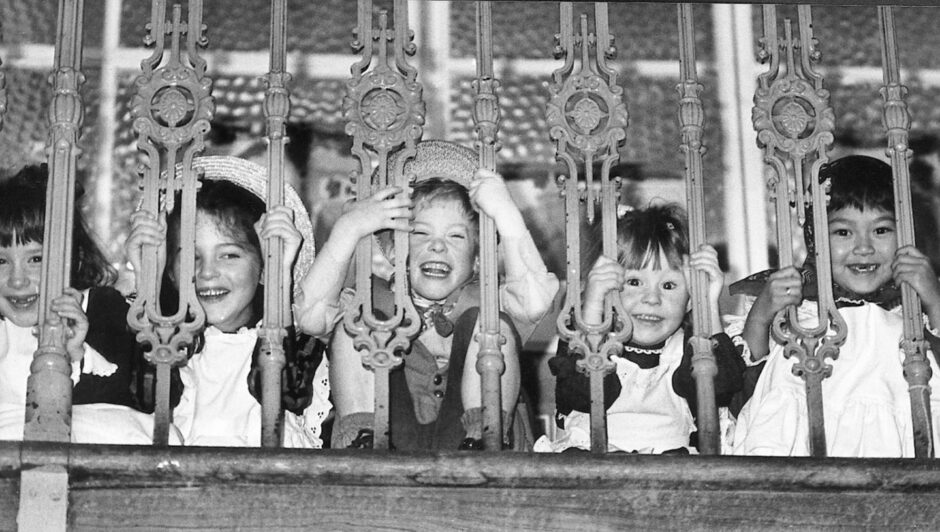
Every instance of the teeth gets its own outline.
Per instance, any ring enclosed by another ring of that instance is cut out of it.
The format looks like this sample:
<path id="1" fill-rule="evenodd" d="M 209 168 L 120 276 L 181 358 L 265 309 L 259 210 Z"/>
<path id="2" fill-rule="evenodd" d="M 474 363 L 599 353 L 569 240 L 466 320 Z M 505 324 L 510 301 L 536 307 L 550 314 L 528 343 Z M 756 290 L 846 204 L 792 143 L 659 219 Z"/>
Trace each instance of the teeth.
<path id="1" fill-rule="evenodd" d="M 440 277 L 445 277 L 451 272 L 451 268 L 448 264 L 440 262 L 428 262 L 421 265 L 421 272 L 427 276 Z"/>
<path id="2" fill-rule="evenodd" d="M 35 294 L 27 296 L 7 296 L 8 301 L 13 305 L 17 307 L 26 307 L 30 306 L 38 300 L 38 294 Z"/>
<path id="3" fill-rule="evenodd" d="M 878 266 L 875 264 L 866 264 L 862 265 L 850 265 L 848 268 L 858 273 L 870 273 L 876 270 Z"/>
<path id="4" fill-rule="evenodd" d="M 662 317 L 654 315 L 646 314 L 637 314 L 632 317 L 637 320 L 651 322 L 657 322 L 662 321 Z"/>
<path id="5" fill-rule="evenodd" d="M 197 291 L 197 297 L 216 297 L 224 295 L 228 293 L 228 290 L 222 289 L 203 289 Z"/>

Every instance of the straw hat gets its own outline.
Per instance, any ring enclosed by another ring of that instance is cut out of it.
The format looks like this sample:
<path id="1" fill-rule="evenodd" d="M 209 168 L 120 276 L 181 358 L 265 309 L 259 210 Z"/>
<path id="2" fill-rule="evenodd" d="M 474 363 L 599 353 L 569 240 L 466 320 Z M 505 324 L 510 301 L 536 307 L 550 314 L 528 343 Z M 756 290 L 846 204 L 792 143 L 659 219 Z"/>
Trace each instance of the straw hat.
<path id="1" fill-rule="evenodd" d="M 231 156 L 204 156 L 195 158 L 193 164 L 194 168 L 203 170 L 203 179 L 228 181 L 254 194 L 266 204 L 267 198 L 268 172 L 267 168 L 251 161 Z M 293 269 L 293 293 L 295 301 L 299 294 L 301 281 L 314 261 L 315 255 L 315 247 L 312 223 L 308 212 L 294 188 L 285 182 L 284 187 L 285 204 L 294 211 L 294 224 L 304 239 Z"/>
<path id="2" fill-rule="evenodd" d="M 467 188 L 475 173 L 479 168 L 479 161 L 477 153 L 472 149 L 452 142 L 441 140 L 426 140 L 417 143 L 415 157 L 406 162 L 403 173 L 407 176 L 413 176 L 415 181 L 436 177 L 451 179 Z M 390 161 L 390 170 L 394 168 L 403 156 L 404 151 L 398 151 Z"/>

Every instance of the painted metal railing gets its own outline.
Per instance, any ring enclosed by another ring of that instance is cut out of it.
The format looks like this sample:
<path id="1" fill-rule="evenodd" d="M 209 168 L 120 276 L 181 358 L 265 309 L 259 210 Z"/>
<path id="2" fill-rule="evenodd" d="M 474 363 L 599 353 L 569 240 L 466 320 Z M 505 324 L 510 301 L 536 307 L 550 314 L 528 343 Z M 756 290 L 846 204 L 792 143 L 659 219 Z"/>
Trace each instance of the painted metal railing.
<path id="1" fill-rule="evenodd" d="M 148 34 L 144 42 L 153 48 L 153 54 L 141 63 L 142 74 L 135 79 L 137 91 L 132 103 L 133 127 L 138 136 L 137 147 L 146 155 L 142 163 L 143 192 L 140 208 L 165 218 L 176 208 L 180 209 L 179 279 L 194 279 L 196 197 L 199 179 L 193 168 L 193 158 L 204 149 L 204 141 L 214 109 L 211 93 L 211 80 L 205 75 L 207 63 L 199 56 L 198 49 L 207 45 L 202 22 L 202 0 L 188 0 L 188 21 L 182 21 L 182 10 L 179 4 L 173 6 L 171 20 L 166 19 L 166 0 L 154 0 Z M 205 324 L 205 314 L 196 296 L 194 283 L 181 282 L 179 288 L 179 306 L 174 314 L 165 314 L 160 307 L 161 278 L 158 246 L 145 245 L 142 251 L 142 264 L 138 279 L 138 294 L 128 313 L 128 324 L 138 331 L 136 339 L 147 347 L 145 358 L 157 367 L 154 432 L 154 445 L 168 444 L 171 419 L 170 400 L 170 372 L 172 367 L 186 364 L 186 351 Z M 181 192 L 180 205 L 176 205 L 176 192 Z"/>
<path id="2" fill-rule="evenodd" d="M 572 21 L 573 7 L 571 2 L 560 2 L 560 32 L 556 38 L 555 54 L 566 62 L 553 73 L 550 88 L 552 97 L 547 107 L 547 120 L 556 149 L 556 158 L 565 164 L 568 175 L 559 182 L 564 187 L 567 249 L 567 291 L 565 303 L 557 321 L 558 335 L 569 344 L 569 351 L 583 358 L 577 362 L 579 369 L 589 375 L 591 394 L 591 452 L 602 453 L 607 452 L 607 432 L 603 393 L 603 377 L 615 368 L 610 356 L 622 352 L 622 344 L 632 335 L 632 324 L 616 294 L 607 294 L 603 323 L 590 325 L 583 320 L 581 312 L 581 267 L 580 240 L 582 198 L 585 202 L 587 223 L 595 224 L 594 207 L 600 202 L 604 255 L 617 260 L 616 209 L 619 196 L 619 181 L 610 179 L 610 168 L 619 158 L 619 146 L 624 142 L 628 120 L 627 109 L 622 97 L 622 88 L 617 85 L 618 72 L 607 62 L 615 57 L 616 49 L 609 31 L 607 4 L 598 2 L 594 4 L 594 33 L 588 32 L 588 14 L 580 14 L 576 33 Z M 600 197 L 595 190 L 594 166 L 600 164 Z M 583 188 L 578 176 L 584 172 Z"/>
<path id="3" fill-rule="evenodd" d="M 827 151 L 833 141 L 834 113 L 829 103 L 829 91 L 824 88 L 822 76 L 813 69 L 820 57 L 813 34 L 810 7 L 801 5 L 798 9 L 798 36 L 794 36 L 791 20 L 785 19 L 783 40 L 778 39 L 776 6 L 763 6 L 763 36 L 761 40 L 760 59 L 769 62 L 768 71 L 758 76 L 758 88 L 754 98 L 753 123 L 758 136 L 758 144 L 764 149 L 764 160 L 773 176 L 767 183 L 775 205 L 777 218 L 777 240 L 780 267 L 795 265 L 791 231 L 794 215 L 800 227 L 808 223 L 806 209 L 811 206 L 818 288 L 817 325 L 810 327 L 799 323 L 795 305 L 781 311 L 773 319 L 772 334 L 784 347 L 785 356 L 798 359 L 792 371 L 805 380 L 809 421 L 810 452 L 815 456 L 826 456 L 826 441 L 823 414 L 822 380 L 831 375 L 832 367 L 826 360 L 837 358 L 846 337 L 846 326 L 834 303 L 826 208 L 826 185 L 819 180 L 819 168 L 828 161 Z M 786 71 L 781 76 L 781 64 Z"/>
<path id="4" fill-rule="evenodd" d="M 893 174 L 895 209 L 898 235 L 898 246 L 914 245 L 914 226 L 911 205 L 911 189 L 909 163 L 912 153 L 908 145 L 908 135 L 911 125 L 911 119 L 904 97 L 908 89 L 900 83 L 900 62 L 892 7 L 878 7 L 878 14 L 881 31 L 884 85 L 881 91 L 884 101 L 884 123 L 887 135 L 887 154 L 890 160 Z M 900 344 L 904 354 L 903 368 L 910 394 L 915 457 L 934 457 L 934 451 L 929 382 L 932 372 L 927 356 L 927 345 L 923 333 L 922 308 L 918 297 L 912 286 L 904 282 L 901 287 L 903 326 L 903 337 Z"/>
<path id="5" fill-rule="evenodd" d="M 351 67 L 352 78 L 347 82 L 347 94 L 342 105 L 347 122 L 346 133 L 352 137 L 352 152 L 360 167 L 354 175 L 357 198 L 361 200 L 388 186 L 398 186 L 406 196 L 410 194 L 410 182 L 403 170 L 404 165 L 416 152 L 416 143 L 421 138 L 425 112 L 421 86 L 416 80 L 418 71 L 406 61 L 416 50 L 408 26 L 407 1 L 394 0 L 393 27 L 389 28 L 389 14 L 383 9 L 378 16 L 378 27 L 374 27 L 372 0 L 359 0 L 356 36 L 353 46 L 362 58 Z M 394 253 L 394 280 L 395 314 L 381 320 L 374 313 L 372 273 L 373 241 L 366 237 L 356 246 L 356 298 L 345 314 L 344 324 L 357 349 L 364 350 L 363 364 L 374 372 L 374 449 L 386 449 L 389 442 L 389 372 L 402 363 L 402 356 L 420 330 L 421 320 L 411 299 L 408 284 L 406 253 Z M 396 250 L 408 249 L 409 232 L 396 230 L 393 243 Z M 389 155 L 399 150 L 403 154 L 396 158 L 396 168 L 389 168 Z"/>

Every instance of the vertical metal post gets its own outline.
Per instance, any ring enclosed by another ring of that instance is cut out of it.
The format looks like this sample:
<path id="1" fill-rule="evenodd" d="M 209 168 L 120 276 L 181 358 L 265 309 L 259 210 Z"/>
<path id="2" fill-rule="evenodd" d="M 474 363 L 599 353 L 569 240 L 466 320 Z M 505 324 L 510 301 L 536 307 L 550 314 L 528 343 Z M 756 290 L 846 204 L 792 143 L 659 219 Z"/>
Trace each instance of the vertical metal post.
<path id="1" fill-rule="evenodd" d="M 806 209 L 811 207 L 818 292 L 817 323 L 813 328 L 799 324 L 795 305 L 775 315 L 771 330 L 773 337 L 784 346 L 784 356 L 797 358 L 792 371 L 805 380 L 809 426 L 810 451 L 813 456 L 827 455 L 822 390 L 822 380 L 831 375 L 832 367 L 826 359 L 836 359 L 846 336 L 846 326 L 834 303 L 826 207 L 826 185 L 819 182 L 819 168 L 828 161 L 827 151 L 833 141 L 834 113 L 829 104 L 829 91 L 824 88 L 823 78 L 812 66 L 821 58 L 813 35 L 810 6 L 798 6 L 799 36 L 793 36 L 791 20 L 785 20 L 783 41 L 778 40 L 776 6 L 764 5 L 763 10 L 763 34 L 759 56 L 762 61 L 769 61 L 768 71 L 758 76 L 758 87 L 754 97 L 753 123 L 764 158 L 773 175 L 768 184 L 777 212 L 777 241 L 781 266 L 794 265 L 790 225 L 792 221 L 791 205 L 795 206 L 795 217 L 800 225 L 806 224 Z M 781 75 L 781 63 L 785 68 L 785 74 Z"/>
<path id="2" fill-rule="evenodd" d="M 589 324 L 582 319 L 580 281 L 581 271 L 579 247 L 580 239 L 581 193 L 578 181 L 579 171 L 583 168 L 588 223 L 595 224 L 594 207 L 600 202 L 604 255 L 616 259 L 616 211 L 619 183 L 610 179 L 610 168 L 619 158 L 619 148 L 625 140 L 628 116 L 621 88 L 617 83 L 618 73 L 607 63 L 617 55 L 613 36 L 609 34 L 607 3 L 594 3 L 594 34 L 589 32 L 587 14 L 580 14 L 578 33 L 574 32 L 572 2 L 560 2 L 560 32 L 556 36 L 555 56 L 564 57 L 565 63 L 552 74 L 551 93 L 546 115 L 551 137 L 555 143 L 556 158 L 566 164 L 569 176 L 563 181 L 566 209 L 567 273 L 568 287 L 566 302 L 557 322 L 559 334 L 569 345 L 570 353 L 584 357 L 578 361 L 578 368 L 589 375 L 591 391 L 591 452 L 603 453 L 607 451 L 606 412 L 604 408 L 603 377 L 615 367 L 609 356 L 622 352 L 622 344 L 632 335 L 632 323 L 623 310 L 618 294 L 607 294 L 603 323 Z M 600 164 L 600 198 L 595 188 L 595 164 Z"/>
<path id="3" fill-rule="evenodd" d="M 137 92 L 132 102 L 133 127 L 138 137 L 137 146 L 145 155 L 142 165 L 143 190 L 141 208 L 164 217 L 176 208 L 176 193 L 181 191 L 180 212 L 179 279 L 192 279 L 194 275 L 196 198 L 198 178 L 193 168 L 193 157 L 204 149 L 204 138 L 209 129 L 214 106 L 211 94 L 211 80 L 205 76 L 206 62 L 198 55 L 198 48 L 207 46 L 202 20 L 202 0 L 189 0 L 188 21 L 182 21 L 182 7 L 173 5 L 171 20 L 166 20 L 166 0 L 153 0 L 149 31 L 143 42 L 155 49 L 141 64 L 142 73 L 134 80 Z M 170 402 L 170 367 L 186 362 L 186 348 L 193 343 L 193 336 L 204 327 L 205 314 L 196 296 L 194 283 L 182 282 L 179 287 L 179 308 L 174 315 L 165 315 L 159 305 L 161 276 L 157 246 L 144 246 L 142 268 L 138 274 L 138 295 L 128 313 L 128 324 L 138 331 L 137 341 L 150 347 L 144 356 L 157 367 L 154 432 L 154 445 L 167 445 L 171 419 Z"/>
<path id="4" fill-rule="evenodd" d="M 84 115 L 79 89 L 84 80 L 81 70 L 83 12 L 84 0 L 60 0 L 59 7 L 54 70 L 50 78 L 54 88 L 54 94 L 49 113 L 50 128 L 46 151 L 49 165 L 49 175 L 46 198 L 41 289 L 39 304 L 39 346 L 35 354 L 27 384 L 25 439 L 68 442 L 70 438 L 71 404 L 71 364 L 66 348 L 67 325 L 49 310 L 53 300 L 61 295 L 70 284 L 76 162 L 79 153 L 78 142 Z"/>
<path id="5" fill-rule="evenodd" d="M 884 99 L 883 121 L 887 131 L 887 154 L 890 159 L 893 175 L 895 206 L 898 234 L 898 246 L 914 245 L 914 226 L 911 208 L 911 194 L 909 164 L 912 153 L 908 145 L 908 135 L 911 125 L 911 117 L 904 99 L 908 88 L 901 85 L 899 54 L 892 7 L 880 6 L 878 11 L 881 34 L 884 85 L 880 91 Z M 905 356 L 903 364 L 905 378 L 908 382 L 911 405 L 915 456 L 919 458 L 933 458 L 934 450 L 929 382 L 932 372 L 927 356 L 927 346 L 923 334 L 922 311 L 920 300 L 912 287 L 904 282 L 901 286 L 904 337 L 900 343 Z"/>
<path id="6" fill-rule="evenodd" d="M 482 377 L 483 440 L 485 449 L 500 450 L 502 445 L 501 375 L 506 370 L 501 346 L 505 341 L 500 332 L 498 289 L 497 243 L 495 221 L 490 217 L 483 214 L 480 218 L 480 258 L 481 298 L 479 342 L 480 346 L 477 368 Z M 498 139 L 499 110 L 496 90 L 500 84 L 493 73 L 493 48 L 491 3 L 477 1 L 476 6 L 476 27 L 477 47 L 476 51 L 477 77 L 472 83 L 476 92 L 473 115 L 478 138 L 476 142 L 480 167 L 489 170 L 496 170 L 496 152 L 499 147 Z M 515 405 L 505 405 L 508 412 Z"/>
<path id="7" fill-rule="evenodd" d="M 291 276 L 285 269 L 283 255 L 284 243 L 280 237 L 272 237 L 262 242 L 265 262 L 263 325 L 260 335 L 261 344 L 259 361 L 262 378 L 262 430 L 261 441 L 263 447 L 278 447 L 281 442 L 281 424 L 282 420 L 281 397 L 282 372 L 286 364 L 284 343 L 287 333 L 285 329 L 292 321 L 290 303 Z M 271 0 L 270 48 L 270 72 L 264 77 L 267 87 L 265 92 L 264 111 L 266 119 L 268 148 L 267 152 L 269 176 L 267 194 L 267 207 L 269 211 L 284 204 L 284 174 L 286 135 L 286 124 L 290 110 L 290 94 L 287 85 L 292 77 L 285 69 L 286 57 L 287 0 Z"/>
<path id="8" fill-rule="evenodd" d="M 680 79 L 677 89 L 680 96 L 678 116 L 682 137 L 680 147 L 684 154 L 685 160 L 690 249 L 696 250 L 706 242 L 704 197 L 702 157 L 706 150 L 702 142 L 704 118 L 704 110 L 700 95 L 703 87 L 698 81 L 695 60 L 695 40 L 692 4 L 678 4 L 678 22 L 680 46 Z M 703 454 L 718 454 L 720 450 L 720 439 L 714 380 L 717 373 L 717 366 L 711 343 L 712 306 L 708 298 L 706 273 L 697 271 L 692 273 L 690 290 L 692 307 L 693 337 L 689 339 L 693 354 L 692 361 L 692 373 L 696 383 L 698 411 L 698 449 Z"/>
<path id="9" fill-rule="evenodd" d="M 98 109 L 98 134 L 100 135 L 96 153 L 97 168 L 94 199 L 95 203 L 94 226 L 96 234 L 104 242 L 112 242 L 112 199 L 114 195 L 113 187 L 115 134 L 117 128 L 118 65 L 115 57 L 120 44 L 121 18 L 122 0 L 106 0 L 101 48 L 101 56 L 100 103 Z"/>
<path id="10" fill-rule="evenodd" d="M 407 196 L 410 192 L 410 181 L 402 167 L 416 152 L 416 144 L 423 132 L 425 108 L 422 99 L 422 86 L 416 81 L 417 71 L 406 60 L 416 52 L 408 26 L 407 3 L 403 0 L 394 1 L 394 28 L 389 27 L 388 13 L 384 10 L 379 13 L 377 29 L 373 27 L 372 0 L 358 0 L 358 23 L 352 48 L 362 56 L 352 67 L 343 108 L 347 134 L 352 137 L 352 151 L 360 166 L 354 176 L 358 200 L 368 198 L 375 190 L 393 185 L 401 188 Z M 421 321 L 412 301 L 408 284 L 406 253 L 396 253 L 394 281 L 395 315 L 384 319 L 377 318 L 373 310 L 372 291 L 372 240 L 367 238 L 358 243 L 356 254 L 356 294 L 344 317 L 344 325 L 356 348 L 365 351 L 362 364 L 373 370 L 375 379 L 374 434 L 373 448 L 386 449 L 389 443 L 389 412 L 388 371 L 402 363 L 401 355 L 420 331 Z M 397 250 L 408 249 L 409 234 L 405 231 L 396 231 L 394 245 Z M 389 168 L 389 154 L 400 153 L 395 168 Z"/>

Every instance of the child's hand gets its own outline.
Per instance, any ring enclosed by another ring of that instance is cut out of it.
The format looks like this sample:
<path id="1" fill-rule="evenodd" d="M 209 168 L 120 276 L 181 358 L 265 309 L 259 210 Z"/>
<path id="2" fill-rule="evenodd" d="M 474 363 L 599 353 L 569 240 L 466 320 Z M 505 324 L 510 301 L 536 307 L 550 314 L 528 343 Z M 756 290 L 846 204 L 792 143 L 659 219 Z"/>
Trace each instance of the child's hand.
<path id="1" fill-rule="evenodd" d="M 344 212 L 334 225 L 333 232 L 342 235 L 350 235 L 356 243 L 362 238 L 384 229 L 409 231 L 412 214 L 412 200 L 402 194 L 402 188 L 393 186 L 384 189 L 363 200 L 349 202 L 344 208 Z"/>
<path id="2" fill-rule="evenodd" d="M 269 238 L 280 237 L 283 242 L 283 252 L 285 268 L 289 270 L 295 259 L 303 240 L 302 236 L 293 223 L 294 211 L 286 205 L 281 205 L 270 210 L 262 216 L 256 224 L 255 228 L 262 243 Z"/>
<path id="3" fill-rule="evenodd" d="M 54 299 L 51 304 L 50 310 L 57 314 L 67 328 L 66 349 L 72 362 L 81 360 L 84 355 L 84 343 L 89 327 L 88 319 L 81 307 L 83 296 L 78 290 L 70 287 L 64 290 L 64 294 Z"/>
<path id="4" fill-rule="evenodd" d="M 799 305 L 802 301 L 802 277 L 799 271 L 793 266 L 789 266 L 771 274 L 766 284 L 756 300 L 749 316 L 757 317 L 769 325 L 775 315 L 789 305 Z"/>
<path id="5" fill-rule="evenodd" d="M 488 215 L 495 221 L 499 233 L 505 237 L 512 237 L 513 231 L 522 229 L 519 210 L 515 203 L 512 199 L 504 180 L 500 174 L 486 169 L 479 169 L 469 184 L 469 193 L 472 203 L 484 214 Z"/>
<path id="6" fill-rule="evenodd" d="M 163 216 L 158 218 L 149 211 L 140 210 L 131 215 L 131 228 L 130 233 L 125 243 L 126 254 L 134 269 L 135 275 L 139 278 L 143 261 L 143 245 L 158 246 L 158 272 L 162 272 L 166 262 L 166 235 L 167 227 Z"/>
<path id="7" fill-rule="evenodd" d="M 583 295 L 582 308 L 582 318 L 585 323 L 594 325 L 602 323 L 606 295 L 612 291 L 621 291 L 624 281 L 624 269 L 618 262 L 602 254 L 595 263 L 588 274 L 586 287 Z"/>
<path id="8" fill-rule="evenodd" d="M 926 256 L 916 248 L 912 246 L 905 246 L 898 249 L 892 264 L 892 274 L 896 284 L 906 283 L 913 288 L 923 303 L 926 310 L 940 312 L 940 283 Z M 930 320 L 935 327 L 940 324 Z"/>
<path id="9" fill-rule="evenodd" d="M 704 271 L 708 279 L 708 293 L 709 301 L 713 303 L 717 303 L 724 285 L 724 275 L 719 266 L 717 251 L 711 246 L 707 244 L 702 244 L 699 250 L 690 254 L 688 263 L 692 271 Z M 691 283 L 687 281 L 687 283 L 691 292 Z"/>

